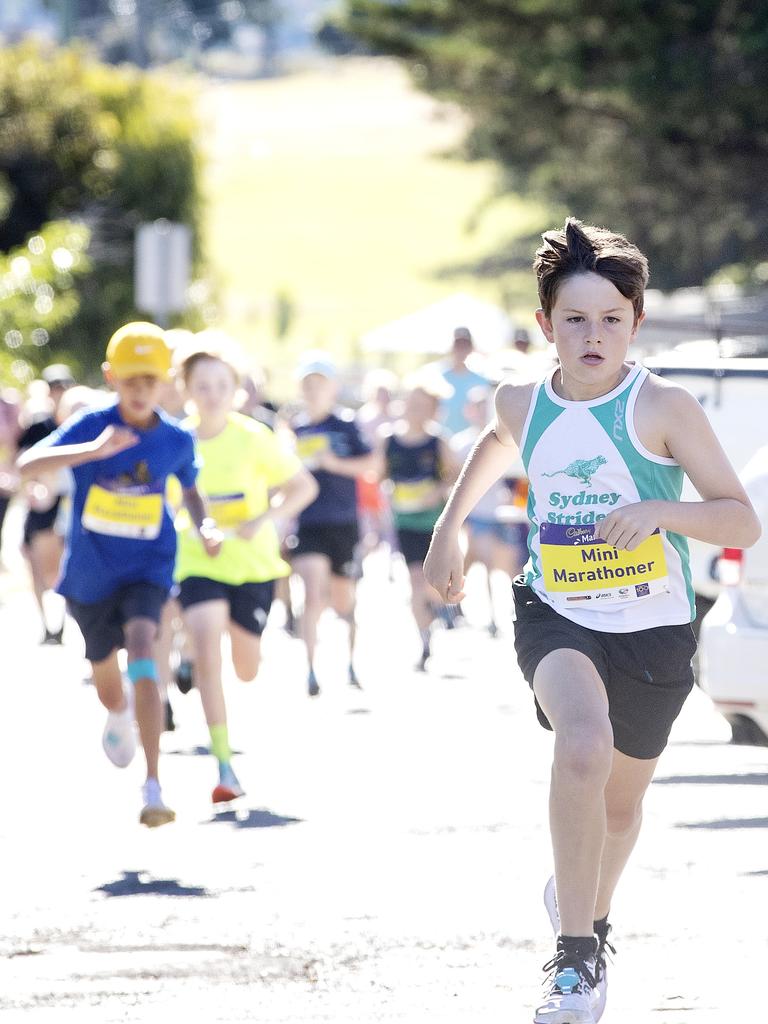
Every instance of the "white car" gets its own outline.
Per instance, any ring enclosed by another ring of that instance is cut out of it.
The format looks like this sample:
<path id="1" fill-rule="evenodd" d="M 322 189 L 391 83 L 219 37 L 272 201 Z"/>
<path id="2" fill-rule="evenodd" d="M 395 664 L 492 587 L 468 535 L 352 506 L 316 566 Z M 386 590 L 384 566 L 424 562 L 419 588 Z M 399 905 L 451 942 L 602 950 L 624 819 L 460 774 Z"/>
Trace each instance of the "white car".
<path id="1" fill-rule="evenodd" d="M 768 447 L 762 447 L 739 474 L 763 526 L 763 535 L 753 547 L 745 550 L 725 548 L 719 560 L 720 576 L 723 589 L 701 624 L 699 655 L 699 683 L 731 725 L 734 742 L 768 745 Z"/>

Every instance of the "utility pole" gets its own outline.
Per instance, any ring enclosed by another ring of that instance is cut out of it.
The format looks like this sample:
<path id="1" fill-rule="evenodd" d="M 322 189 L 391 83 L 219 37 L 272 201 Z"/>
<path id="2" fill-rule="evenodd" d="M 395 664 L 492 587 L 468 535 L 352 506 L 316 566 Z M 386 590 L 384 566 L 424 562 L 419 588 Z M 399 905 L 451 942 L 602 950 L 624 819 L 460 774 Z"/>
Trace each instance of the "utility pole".
<path id="1" fill-rule="evenodd" d="M 76 36 L 79 11 L 78 9 L 79 5 L 78 0 L 60 0 L 61 18 L 60 34 L 62 43 L 67 44 Z"/>

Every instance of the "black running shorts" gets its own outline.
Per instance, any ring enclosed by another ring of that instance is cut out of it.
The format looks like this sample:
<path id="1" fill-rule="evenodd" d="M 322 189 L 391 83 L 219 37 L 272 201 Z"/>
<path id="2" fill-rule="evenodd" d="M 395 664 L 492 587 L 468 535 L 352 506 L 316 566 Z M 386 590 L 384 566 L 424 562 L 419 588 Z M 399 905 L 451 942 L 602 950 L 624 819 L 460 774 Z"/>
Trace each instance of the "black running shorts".
<path id="1" fill-rule="evenodd" d="M 61 496 L 59 496 L 51 507 L 44 511 L 28 510 L 25 518 L 23 530 L 23 540 L 25 545 L 29 546 L 34 536 L 39 533 L 53 530 L 57 519 L 61 503 Z"/>
<path id="2" fill-rule="evenodd" d="M 654 627 L 630 633 L 611 633 L 588 629 L 560 615 L 540 598 L 518 576 L 513 585 L 515 612 L 515 647 L 519 665 L 524 677 L 532 688 L 535 670 L 544 657 L 555 650 L 568 649 L 581 652 L 593 662 L 605 686 L 609 704 L 609 716 L 614 735 L 614 747 L 625 755 L 640 759 L 652 759 L 660 755 L 666 746 L 670 731 L 693 685 L 694 679 L 691 661 L 696 649 L 696 642 L 690 624 Z M 536 710 L 540 724 L 547 729 L 552 728 L 536 700 Z"/>
<path id="3" fill-rule="evenodd" d="M 188 577 L 180 582 L 178 588 L 178 600 L 183 609 L 208 601 L 223 600 L 228 603 L 230 620 L 250 633 L 260 636 L 264 630 L 272 603 L 274 592 L 274 581 L 256 582 L 248 582 L 238 585 L 232 585 L 202 577 Z"/>
<path id="4" fill-rule="evenodd" d="M 432 536 L 432 530 L 422 531 L 405 528 L 397 528 L 397 535 L 399 548 L 408 566 L 415 564 L 422 565 L 427 555 Z"/>
<path id="5" fill-rule="evenodd" d="M 331 564 L 332 575 L 354 579 L 359 575 L 355 558 L 355 550 L 359 540 L 358 522 L 354 522 L 334 524 L 314 524 L 300 525 L 297 532 L 297 544 L 289 552 L 291 558 L 307 554 L 320 554 L 326 556 Z"/>
<path id="6" fill-rule="evenodd" d="M 147 618 L 159 624 L 163 607 L 168 597 L 167 591 L 158 585 L 147 582 L 137 582 L 122 586 L 100 602 L 94 603 L 83 603 L 67 598 L 67 610 L 79 627 L 85 641 L 86 658 L 93 662 L 103 661 L 115 650 L 125 647 L 123 627 L 129 620 L 136 618 Z"/>

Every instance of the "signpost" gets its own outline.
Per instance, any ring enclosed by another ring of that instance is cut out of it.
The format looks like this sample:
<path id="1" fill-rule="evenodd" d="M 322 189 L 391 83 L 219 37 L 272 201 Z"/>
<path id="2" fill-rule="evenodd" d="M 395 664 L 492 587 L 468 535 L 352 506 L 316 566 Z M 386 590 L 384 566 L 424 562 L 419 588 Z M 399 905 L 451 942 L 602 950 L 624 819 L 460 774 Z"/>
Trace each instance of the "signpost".
<path id="1" fill-rule="evenodd" d="M 137 229 L 135 243 L 135 264 L 134 295 L 136 307 L 151 314 L 160 327 L 167 327 L 170 313 L 183 311 L 187 304 L 187 293 L 190 276 L 192 236 L 189 226 L 160 219 L 150 223 L 141 224 Z"/>

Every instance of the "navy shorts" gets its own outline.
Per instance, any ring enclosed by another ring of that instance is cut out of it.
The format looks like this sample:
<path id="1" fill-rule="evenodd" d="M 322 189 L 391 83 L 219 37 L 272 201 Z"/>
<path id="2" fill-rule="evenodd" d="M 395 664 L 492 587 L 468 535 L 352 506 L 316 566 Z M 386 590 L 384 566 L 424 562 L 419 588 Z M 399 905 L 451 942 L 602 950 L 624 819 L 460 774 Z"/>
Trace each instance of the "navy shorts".
<path id="1" fill-rule="evenodd" d="M 330 560 L 332 575 L 354 579 L 359 575 L 355 554 L 359 538 L 358 523 L 354 521 L 349 523 L 329 524 L 308 524 L 299 526 L 296 545 L 288 552 L 291 558 L 306 554 L 322 554 Z"/>
<path id="2" fill-rule="evenodd" d="M 137 582 L 123 585 L 102 601 L 95 603 L 83 603 L 67 598 L 67 610 L 79 627 L 85 641 L 86 658 L 93 662 L 101 662 L 110 656 L 112 652 L 125 646 L 123 627 L 127 621 L 137 618 L 147 618 L 159 625 L 163 607 L 169 594 L 163 587 L 147 582 Z"/>
<path id="3" fill-rule="evenodd" d="M 53 530 L 58 516 L 61 503 L 61 496 L 59 496 L 51 507 L 44 511 L 28 510 L 25 518 L 23 530 L 23 539 L 24 545 L 29 546 L 34 536 L 39 533 Z"/>
<path id="4" fill-rule="evenodd" d="M 569 649 L 581 652 L 593 662 L 605 686 L 609 704 L 609 716 L 614 736 L 614 747 L 625 755 L 640 759 L 657 758 L 665 748 L 672 726 L 693 686 L 694 678 L 691 661 L 696 650 L 696 641 L 690 624 L 661 626 L 629 633 L 611 633 L 588 629 L 560 615 L 518 577 L 513 586 L 515 609 L 515 647 L 520 668 L 531 689 L 536 668 L 546 655 L 556 650 Z M 551 730 L 551 726 L 536 700 L 537 715 L 541 726 Z"/>
<path id="5" fill-rule="evenodd" d="M 422 565 L 427 555 L 432 536 L 432 531 L 422 531 L 405 528 L 398 528 L 397 533 L 399 550 L 402 554 L 408 567 L 414 564 Z"/>
<path id="6" fill-rule="evenodd" d="M 272 603 L 274 592 L 274 581 L 256 582 L 248 582 L 238 585 L 233 585 L 202 577 L 193 577 L 182 580 L 178 586 L 178 600 L 183 610 L 206 601 L 224 600 L 228 603 L 230 620 L 250 633 L 260 636 L 264 630 Z"/>

